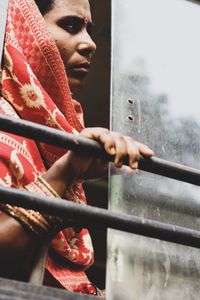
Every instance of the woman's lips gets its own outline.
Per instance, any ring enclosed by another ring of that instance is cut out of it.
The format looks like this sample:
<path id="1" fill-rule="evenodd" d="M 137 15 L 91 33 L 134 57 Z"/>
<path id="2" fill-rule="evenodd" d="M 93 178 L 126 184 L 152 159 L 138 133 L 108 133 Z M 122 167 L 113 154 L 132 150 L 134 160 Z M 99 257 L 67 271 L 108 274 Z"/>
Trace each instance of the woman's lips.
<path id="1" fill-rule="evenodd" d="M 89 72 L 90 68 L 90 64 L 88 63 L 82 63 L 84 64 L 71 65 L 68 70 L 69 70 L 69 74 L 72 75 L 77 75 L 84 76 Z"/>

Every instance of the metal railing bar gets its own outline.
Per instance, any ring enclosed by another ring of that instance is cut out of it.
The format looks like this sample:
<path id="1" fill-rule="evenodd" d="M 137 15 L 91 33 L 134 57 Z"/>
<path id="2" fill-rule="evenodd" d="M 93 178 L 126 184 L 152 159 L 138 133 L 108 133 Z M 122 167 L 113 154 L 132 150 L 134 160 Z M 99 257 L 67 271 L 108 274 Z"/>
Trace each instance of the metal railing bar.
<path id="1" fill-rule="evenodd" d="M 114 158 L 108 155 L 107 155 L 101 144 L 93 140 L 82 137 L 64 132 L 56 129 L 51 128 L 28 121 L 17 119 L 11 118 L 7 116 L 0 116 L 0 130 L 12 133 L 42 142 L 68 149 L 84 154 L 91 155 L 97 157 L 101 157 L 106 159 L 111 162 Z M 139 169 L 148 172 L 189 183 L 200 186 L 200 170 L 162 159 L 156 157 L 148 158 L 141 157 L 139 164 Z M 124 164 L 128 164 L 125 161 Z"/>
<path id="2" fill-rule="evenodd" d="M 23 207 L 28 208 L 52 215 L 62 216 L 66 221 L 66 226 L 75 226 L 100 229 L 110 228 L 135 234 L 166 241 L 198 248 L 200 248 L 200 232 L 198 231 L 174 225 L 167 224 L 152 220 L 130 215 L 124 213 L 110 212 L 105 209 L 81 205 L 62 199 L 53 198 L 49 197 L 45 197 L 15 189 L 0 187 L 0 196 L 1 202 Z"/>
<path id="3" fill-rule="evenodd" d="M 185 182 L 195 185 L 200 186 L 200 170 L 176 163 L 155 157 L 149 158 L 144 158 L 142 157 L 139 163 L 139 169 L 144 171 L 153 173 L 159 175 Z"/>

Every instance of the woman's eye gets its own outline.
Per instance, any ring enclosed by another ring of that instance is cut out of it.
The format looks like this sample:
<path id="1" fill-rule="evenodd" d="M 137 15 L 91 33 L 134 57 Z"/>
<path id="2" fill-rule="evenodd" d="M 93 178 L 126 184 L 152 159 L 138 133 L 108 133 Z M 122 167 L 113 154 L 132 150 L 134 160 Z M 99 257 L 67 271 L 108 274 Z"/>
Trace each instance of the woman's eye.
<path id="1" fill-rule="evenodd" d="M 81 29 L 83 25 L 83 23 L 81 19 L 73 17 L 69 17 L 66 19 L 62 20 L 61 19 L 58 23 L 59 26 L 68 32 L 72 34 L 74 34 L 78 33 Z"/>
<path id="2" fill-rule="evenodd" d="M 68 32 L 73 35 L 79 33 L 85 26 L 87 27 L 87 31 L 89 35 L 92 35 L 93 29 L 94 26 L 92 22 L 88 22 L 87 25 L 85 24 L 84 19 L 74 16 L 69 16 L 67 17 L 62 19 L 57 22 L 58 26 L 59 26 Z"/>
<path id="3" fill-rule="evenodd" d="M 80 31 L 81 27 L 81 25 L 76 23 L 77 24 L 73 23 L 68 23 L 70 24 L 66 24 L 64 27 L 64 29 L 68 31 L 69 33 L 74 34 L 78 33 Z"/>

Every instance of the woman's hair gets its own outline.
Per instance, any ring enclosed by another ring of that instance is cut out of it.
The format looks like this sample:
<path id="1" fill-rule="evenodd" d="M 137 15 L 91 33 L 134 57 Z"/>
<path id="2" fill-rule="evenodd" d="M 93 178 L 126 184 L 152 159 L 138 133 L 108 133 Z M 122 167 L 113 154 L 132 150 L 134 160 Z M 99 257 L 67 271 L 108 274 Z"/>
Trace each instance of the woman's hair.
<path id="1" fill-rule="evenodd" d="M 42 15 L 43 15 L 49 11 L 52 7 L 55 1 L 56 0 L 35 0 L 35 2 L 37 5 Z"/>

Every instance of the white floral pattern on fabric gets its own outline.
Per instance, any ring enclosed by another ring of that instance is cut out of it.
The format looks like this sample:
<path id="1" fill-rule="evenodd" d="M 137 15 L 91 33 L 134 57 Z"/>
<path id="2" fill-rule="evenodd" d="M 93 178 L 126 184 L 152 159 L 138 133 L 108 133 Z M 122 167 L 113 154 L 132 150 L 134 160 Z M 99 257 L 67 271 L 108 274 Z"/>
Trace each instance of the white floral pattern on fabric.
<path id="1" fill-rule="evenodd" d="M 43 96 L 42 92 L 38 86 L 29 84 L 24 84 L 20 89 L 20 93 L 23 99 L 28 107 L 38 109 L 45 104 L 44 100 L 44 96 Z"/>

